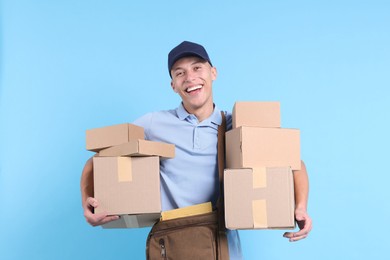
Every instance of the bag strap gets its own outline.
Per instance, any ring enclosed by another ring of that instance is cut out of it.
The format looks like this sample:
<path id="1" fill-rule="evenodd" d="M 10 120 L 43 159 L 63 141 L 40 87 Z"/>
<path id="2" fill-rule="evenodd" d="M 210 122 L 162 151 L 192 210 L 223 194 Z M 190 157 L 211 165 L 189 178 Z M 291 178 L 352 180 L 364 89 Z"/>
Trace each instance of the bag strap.
<path id="1" fill-rule="evenodd" d="M 217 201 L 218 223 L 218 242 L 217 240 L 218 246 L 218 260 L 224 260 L 229 259 L 229 255 L 227 239 L 226 232 L 224 204 L 224 184 L 225 152 L 225 140 L 226 124 L 226 120 L 225 113 L 221 110 L 222 122 L 220 126 L 219 124 L 218 131 L 218 162 L 219 184 L 219 196 Z"/>

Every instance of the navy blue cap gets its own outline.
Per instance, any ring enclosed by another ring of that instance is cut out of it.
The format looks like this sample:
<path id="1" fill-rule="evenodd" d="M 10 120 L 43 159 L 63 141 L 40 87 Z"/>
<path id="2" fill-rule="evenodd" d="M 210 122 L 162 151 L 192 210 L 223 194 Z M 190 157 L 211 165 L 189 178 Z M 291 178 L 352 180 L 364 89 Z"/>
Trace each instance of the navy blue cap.
<path id="1" fill-rule="evenodd" d="M 171 70 L 175 62 L 180 59 L 184 57 L 193 56 L 197 56 L 210 63 L 211 67 L 213 65 L 212 64 L 208 55 L 204 47 L 203 46 L 196 43 L 191 42 L 187 41 L 185 41 L 180 44 L 171 50 L 168 55 L 168 68 L 170 76 L 171 76 Z"/>

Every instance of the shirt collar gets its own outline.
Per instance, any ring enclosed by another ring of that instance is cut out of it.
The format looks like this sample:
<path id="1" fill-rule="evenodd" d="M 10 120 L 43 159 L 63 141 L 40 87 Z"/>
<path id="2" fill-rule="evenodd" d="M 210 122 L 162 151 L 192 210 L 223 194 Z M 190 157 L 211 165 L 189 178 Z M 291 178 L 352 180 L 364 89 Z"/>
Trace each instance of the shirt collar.
<path id="1" fill-rule="evenodd" d="M 210 116 L 210 117 L 204 120 L 199 124 L 205 126 L 210 126 L 214 128 L 218 128 L 219 125 L 221 125 L 222 121 L 221 111 L 215 104 L 213 112 Z M 177 115 L 180 120 L 185 120 L 192 115 L 188 113 L 184 107 L 182 103 L 181 102 L 179 106 L 176 110 Z"/>
<path id="2" fill-rule="evenodd" d="M 176 110 L 177 115 L 180 120 L 184 120 L 191 115 L 185 110 L 185 109 L 182 103 L 181 102 L 179 106 Z"/>

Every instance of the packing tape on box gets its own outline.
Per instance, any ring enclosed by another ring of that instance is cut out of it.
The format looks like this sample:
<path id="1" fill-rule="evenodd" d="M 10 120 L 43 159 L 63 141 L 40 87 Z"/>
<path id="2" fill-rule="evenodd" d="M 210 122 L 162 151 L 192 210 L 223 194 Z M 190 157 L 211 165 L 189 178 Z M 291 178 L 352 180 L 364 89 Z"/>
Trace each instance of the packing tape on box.
<path id="1" fill-rule="evenodd" d="M 131 182 L 132 180 L 132 162 L 130 157 L 118 157 L 118 178 L 118 182 Z M 119 161 L 122 160 L 126 160 L 126 163 L 120 163 Z"/>
<path id="2" fill-rule="evenodd" d="M 254 228 L 265 228 L 268 226 L 267 213 L 267 204 L 265 199 L 258 199 L 252 201 L 252 205 L 253 219 Z M 267 169 L 264 167 L 260 167 L 258 168 L 253 168 L 253 189 L 263 189 L 267 187 Z"/>
<path id="3" fill-rule="evenodd" d="M 267 213 L 267 207 L 266 200 L 264 199 L 262 200 L 253 200 L 252 202 L 253 218 L 253 222 L 254 228 L 265 228 L 268 226 Z"/>
<path id="4" fill-rule="evenodd" d="M 257 168 L 253 168 L 253 187 L 254 189 L 259 188 L 265 188 L 267 185 L 267 181 L 266 168 L 264 167 L 261 167 Z"/>

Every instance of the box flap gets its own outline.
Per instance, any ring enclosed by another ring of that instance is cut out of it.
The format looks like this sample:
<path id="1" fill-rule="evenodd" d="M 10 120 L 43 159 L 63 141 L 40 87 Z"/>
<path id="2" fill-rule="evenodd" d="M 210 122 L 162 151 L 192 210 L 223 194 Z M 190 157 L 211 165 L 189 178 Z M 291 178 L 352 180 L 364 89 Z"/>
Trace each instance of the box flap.
<path id="1" fill-rule="evenodd" d="M 229 168 L 241 168 L 240 165 L 243 165 L 242 158 L 242 152 L 241 127 L 239 128 L 233 129 L 226 132 L 225 137 L 226 152 L 225 155 L 226 167 Z"/>
<path id="2" fill-rule="evenodd" d="M 160 142 L 155 142 L 146 140 L 142 140 L 138 139 L 139 140 L 130 140 L 129 142 L 125 143 L 119 145 L 104 149 L 99 152 L 99 156 L 160 156 L 164 159 L 173 158 L 175 155 L 175 147 L 173 144 L 169 144 Z"/>
<path id="3" fill-rule="evenodd" d="M 86 130 L 86 149 L 92 151 L 98 152 L 102 149 L 127 142 L 133 139 L 144 139 L 144 128 L 128 123 L 120 124 L 98 128 Z"/>

